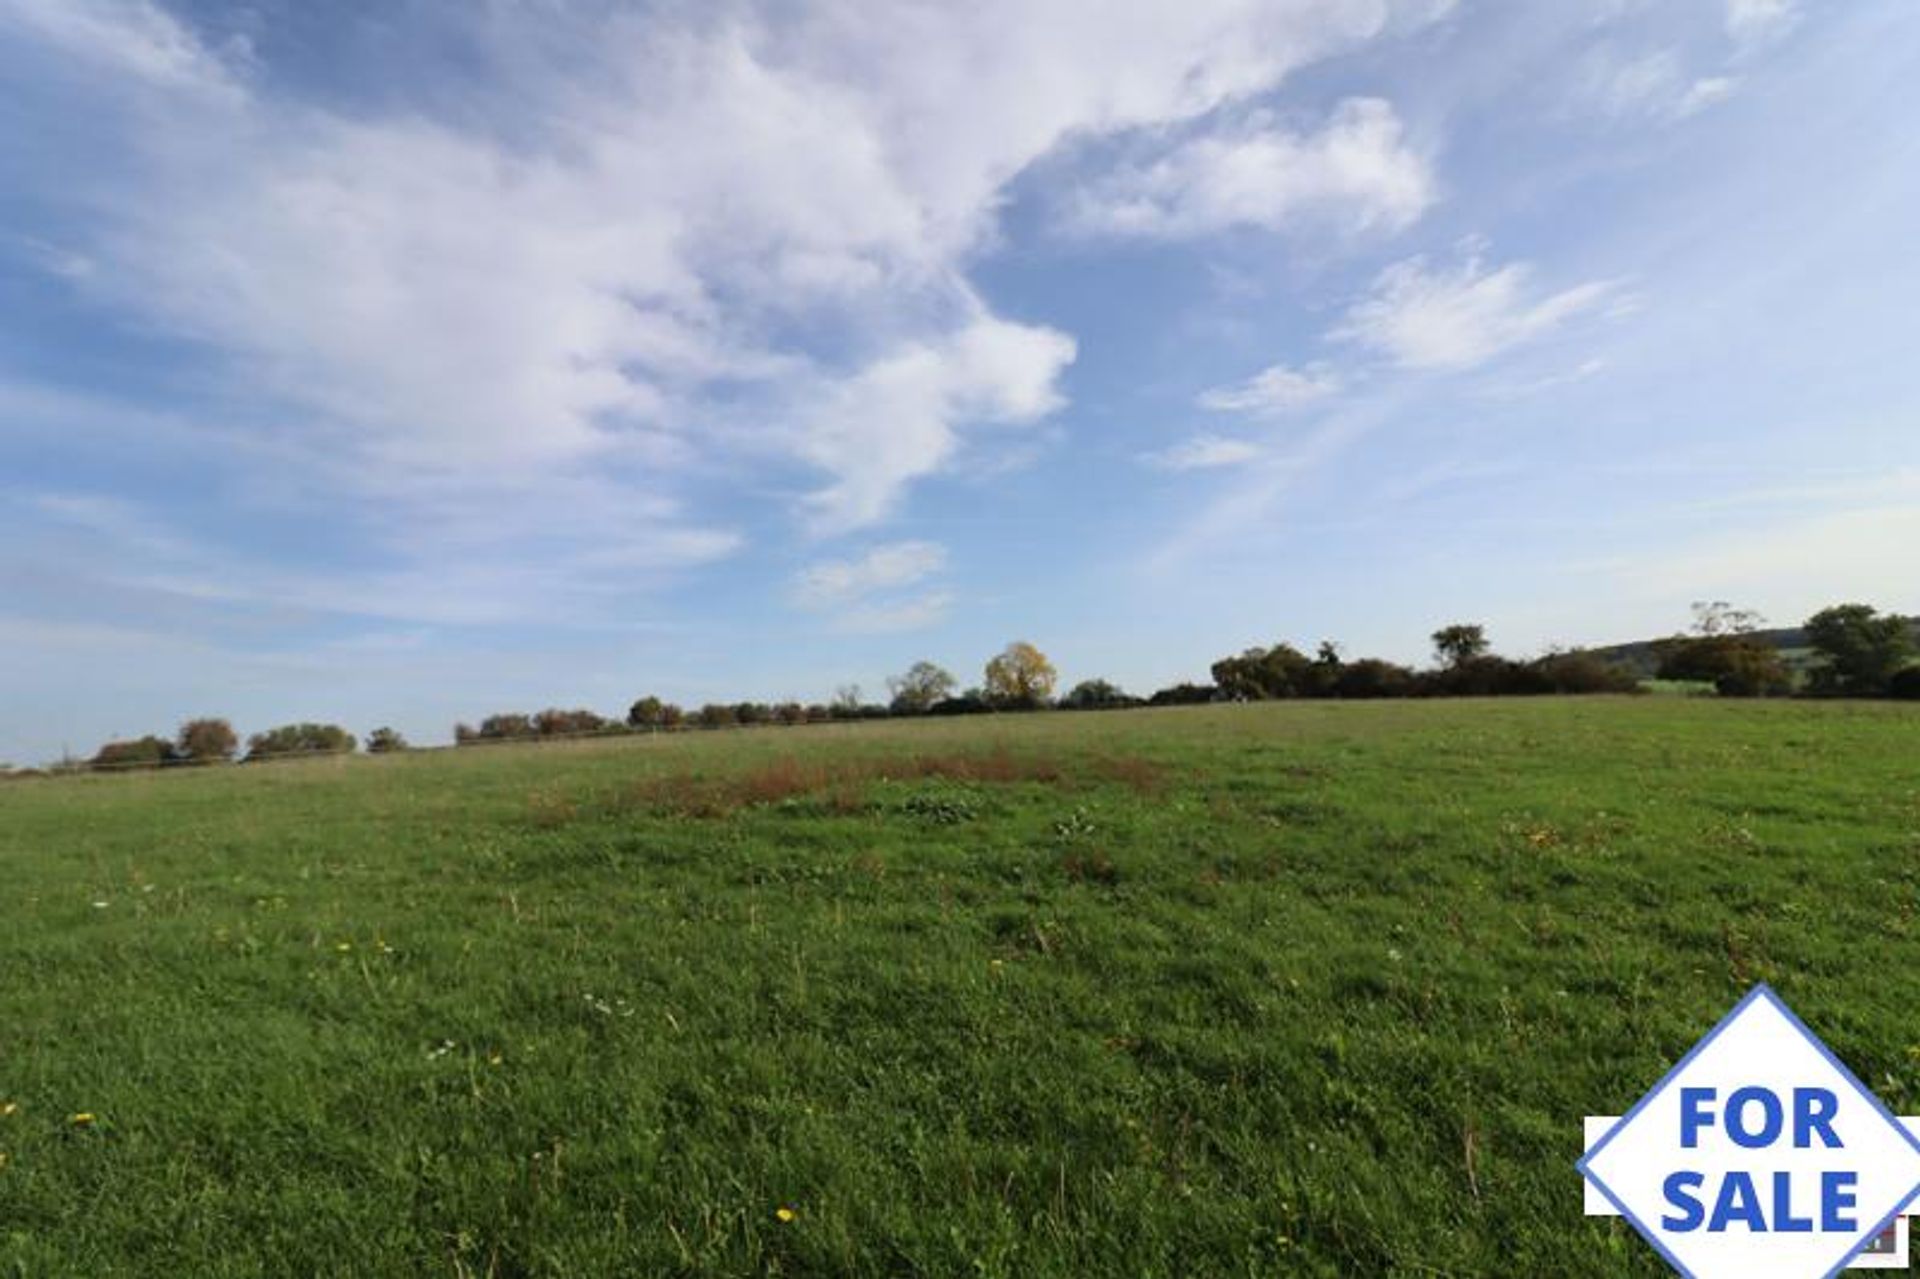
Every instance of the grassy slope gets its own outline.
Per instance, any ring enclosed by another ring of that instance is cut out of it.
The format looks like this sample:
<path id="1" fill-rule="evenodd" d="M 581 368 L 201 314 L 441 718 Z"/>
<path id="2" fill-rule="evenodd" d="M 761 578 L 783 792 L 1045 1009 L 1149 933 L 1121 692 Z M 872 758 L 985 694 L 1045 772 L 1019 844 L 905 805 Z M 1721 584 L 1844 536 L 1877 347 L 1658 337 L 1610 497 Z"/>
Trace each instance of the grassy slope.
<path id="1" fill-rule="evenodd" d="M 1583 1113 L 1620 1111 L 1754 980 L 1768 979 L 1897 1110 L 1918 1111 L 1920 712 L 1906 707 L 1643 700 L 1235 707 L 793 730 L 21 784 L 0 789 L 0 1098 L 19 1107 L 0 1122 L 0 1266 L 37 1274 L 1181 1273 L 1658 1273 L 1646 1248 L 1616 1224 L 1582 1220 L 1574 1160 Z M 770 795 L 803 774 L 763 768 L 788 755 L 893 773 L 910 756 L 977 762 L 998 743 L 1041 781 L 843 780 L 822 791 L 723 813 L 745 774 Z"/>

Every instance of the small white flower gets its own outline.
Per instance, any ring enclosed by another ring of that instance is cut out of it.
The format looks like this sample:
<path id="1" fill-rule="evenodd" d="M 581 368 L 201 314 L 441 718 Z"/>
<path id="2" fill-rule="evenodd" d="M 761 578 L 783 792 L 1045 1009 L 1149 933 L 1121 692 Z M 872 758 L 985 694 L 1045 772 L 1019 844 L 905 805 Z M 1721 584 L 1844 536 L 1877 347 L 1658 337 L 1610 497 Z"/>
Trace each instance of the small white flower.
<path id="1" fill-rule="evenodd" d="M 104 909 L 108 908 L 109 904 L 108 900 L 94 900 L 91 904 L 94 909 Z"/>

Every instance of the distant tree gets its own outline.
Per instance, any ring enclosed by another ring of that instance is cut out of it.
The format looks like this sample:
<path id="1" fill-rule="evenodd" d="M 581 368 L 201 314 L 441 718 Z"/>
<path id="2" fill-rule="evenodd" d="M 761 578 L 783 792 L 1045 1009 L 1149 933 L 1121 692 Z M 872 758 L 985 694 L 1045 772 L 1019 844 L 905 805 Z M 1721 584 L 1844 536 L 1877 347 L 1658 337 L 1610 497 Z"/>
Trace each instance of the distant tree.
<path id="1" fill-rule="evenodd" d="M 659 719 L 659 727 L 670 730 L 680 728 L 685 722 L 687 716 L 681 707 L 673 703 L 666 703 L 661 707 Z"/>
<path id="2" fill-rule="evenodd" d="M 463 746 L 470 745 L 480 740 L 479 731 L 469 724 L 462 722 L 456 724 L 454 728 L 454 738 L 456 746 Z"/>
<path id="3" fill-rule="evenodd" d="M 536 714 L 532 721 L 533 732 L 542 737 L 569 737 L 605 732 L 610 726 L 608 721 L 593 711 L 583 709 L 569 709 L 549 708 Z"/>
<path id="4" fill-rule="evenodd" d="M 1220 694 L 1216 686 L 1191 683 L 1181 683 L 1156 691 L 1149 699 L 1149 705 L 1157 706 L 1206 704 L 1217 700 Z"/>
<path id="5" fill-rule="evenodd" d="M 402 735 L 395 729 L 383 726 L 372 731 L 368 736 L 366 743 L 366 750 L 372 754 L 397 753 L 408 749 L 408 744 Z"/>
<path id="6" fill-rule="evenodd" d="M 806 706 L 806 718 L 809 723 L 821 723 L 831 721 L 834 717 L 833 709 L 830 705 L 816 703 Z"/>
<path id="7" fill-rule="evenodd" d="M 99 749 L 89 762 L 90 767 L 119 770 L 158 768 L 176 761 L 175 745 L 166 739 L 151 734 L 137 739 L 108 742 Z"/>
<path id="8" fill-rule="evenodd" d="M 703 706 L 697 714 L 696 719 L 700 727 L 710 729 L 730 727 L 737 723 L 737 717 L 733 706 L 724 704 L 710 703 Z"/>
<path id="9" fill-rule="evenodd" d="M 1112 683 L 1103 679 L 1089 679 L 1076 685 L 1059 701 L 1062 709 L 1079 710 L 1120 709 L 1140 705 L 1140 700 L 1129 695 Z"/>
<path id="10" fill-rule="evenodd" d="M 1488 654 L 1490 647 L 1483 625 L 1455 623 L 1432 632 L 1431 638 L 1437 658 L 1443 667 L 1456 668 Z"/>
<path id="11" fill-rule="evenodd" d="M 1888 692 L 1892 678 L 1914 654 L 1914 640 L 1910 621 L 1894 614 L 1881 615 L 1870 605 L 1851 603 L 1823 609 L 1804 624 L 1808 641 L 1824 660 L 1813 672 L 1814 689 L 1819 692 L 1855 696 L 1875 696 Z"/>
<path id="12" fill-rule="evenodd" d="M 1365 699 L 1406 697 L 1412 695 L 1418 681 L 1414 672 L 1402 666 L 1377 658 L 1363 658 L 1340 666 L 1332 687 L 1332 695 L 1342 698 Z"/>
<path id="13" fill-rule="evenodd" d="M 785 726 L 794 726 L 806 724 L 808 717 L 807 708 L 798 702 L 785 702 L 774 708 L 774 715 L 778 722 Z"/>
<path id="14" fill-rule="evenodd" d="M 743 725 L 752 725 L 765 723 L 773 718 L 771 708 L 763 704 L 748 702 L 742 702 L 734 705 L 733 709 L 735 721 Z"/>
<path id="15" fill-rule="evenodd" d="M 1892 697 L 1902 700 L 1920 700 L 1920 666 L 1907 666 L 1894 674 L 1889 683 L 1889 692 Z"/>
<path id="16" fill-rule="evenodd" d="M 661 726 L 666 704 L 657 697 L 649 695 L 636 700 L 629 708 L 626 722 L 631 726 L 637 728 L 657 729 Z"/>
<path id="17" fill-rule="evenodd" d="M 249 737 L 247 757 L 249 761 L 287 755 L 334 753 L 350 753 L 356 748 L 356 738 L 338 725 L 302 722 L 272 729 Z"/>
<path id="18" fill-rule="evenodd" d="M 1659 662 L 1654 673 L 1659 679 L 1712 683 L 1722 695 L 1733 697 L 1773 696 L 1791 692 L 1793 677 L 1778 649 L 1756 634 L 1719 630 L 1711 634 L 1697 634 L 1660 641 L 1653 647 Z"/>
<path id="19" fill-rule="evenodd" d="M 189 721 L 181 726 L 177 736 L 176 753 L 180 758 L 193 763 L 211 763 L 231 760 L 237 754 L 240 744 L 239 737 L 226 719 L 204 718 Z"/>
<path id="20" fill-rule="evenodd" d="M 1636 693 L 1640 691 L 1640 681 L 1632 670 L 1590 652 L 1574 650 L 1549 654 L 1529 663 L 1532 674 L 1539 680 L 1541 692 L 1564 694 Z"/>
<path id="21" fill-rule="evenodd" d="M 1690 606 L 1694 619 L 1692 634 L 1704 638 L 1752 634 L 1765 625 L 1765 618 L 1756 611 L 1737 608 L 1726 601 L 1696 601 Z"/>
<path id="22" fill-rule="evenodd" d="M 520 713 L 502 713 L 489 716 L 482 721 L 477 733 L 478 738 L 491 741 L 529 738 L 536 735 L 533 721 L 528 715 Z"/>
<path id="23" fill-rule="evenodd" d="M 896 714 L 923 714 L 936 703 L 950 697 L 957 686 L 957 681 L 949 672 L 929 661 L 918 661 L 903 674 L 888 679 L 889 690 L 892 696 L 891 709 Z"/>
<path id="24" fill-rule="evenodd" d="M 1223 698 L 1233 701 L 1254 701 L 1297 697 L 1311 685 L 1310 669 L 1315 665 L 1306 655 L 1289 645 L 1283 643 L 1267 648 L 1251 648 L 1238 655 L 1215 662 L 1211 668 L 1212 677 Z"/>
<path id="25" fill-rule="evenodd" d="M 1024 641 L 1015 641 L 987 663 L 985 670 L 985 690 L 988 700 L 997 705 L 1012 708 L 1034 708 L 1046 705 L 1051 698 L 1057 681 L 1057 672 L 1045 655 L 1033 645 Z"/>

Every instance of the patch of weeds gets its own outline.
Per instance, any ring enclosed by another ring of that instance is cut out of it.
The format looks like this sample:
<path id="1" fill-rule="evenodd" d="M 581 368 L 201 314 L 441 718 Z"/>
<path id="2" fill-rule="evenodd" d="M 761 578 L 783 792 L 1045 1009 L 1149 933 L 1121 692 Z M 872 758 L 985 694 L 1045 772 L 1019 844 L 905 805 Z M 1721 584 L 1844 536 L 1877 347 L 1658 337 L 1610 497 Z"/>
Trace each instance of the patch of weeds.
<path id="1" fill-rule="evenodd" d="M 900 804 L 901 811 L 926 823 L 936 825 L 958 825 L 976 820 L 981 812 L 975 796 L 961 789 L 939 789 L 919 792 L 906 797 Z"/>
<path id="2" fill-rule="evenodd" d="M 1057 840 L 1063 843 L 1079 842 L 1091 837 L 1097 830 L 1088 809 L 1084 807 L 1076 807 L 1069 815 L 1054 822 L 1054 833 Z"/>

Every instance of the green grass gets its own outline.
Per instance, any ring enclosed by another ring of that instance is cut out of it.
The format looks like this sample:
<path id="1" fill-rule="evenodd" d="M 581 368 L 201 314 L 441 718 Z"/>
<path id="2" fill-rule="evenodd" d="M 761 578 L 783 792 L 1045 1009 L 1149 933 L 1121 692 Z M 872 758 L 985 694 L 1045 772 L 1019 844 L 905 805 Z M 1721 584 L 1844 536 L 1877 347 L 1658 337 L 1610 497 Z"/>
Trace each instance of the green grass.
<path id="1" fill-rule="evenodd" d="M 21 783 L 0 789 L 0 1103 L 0 1272 L 25 1275 L 1186 1274 L 1661 1274 L 1630 1230 L 1580 1216 L 1580 1117 L 1623 1110 L 1755 981 L 1768 980 L 1898 1112 L 1920 1111 L 1920 708 L 1648 698 L 1233 707 L 781 730 Z"/>

